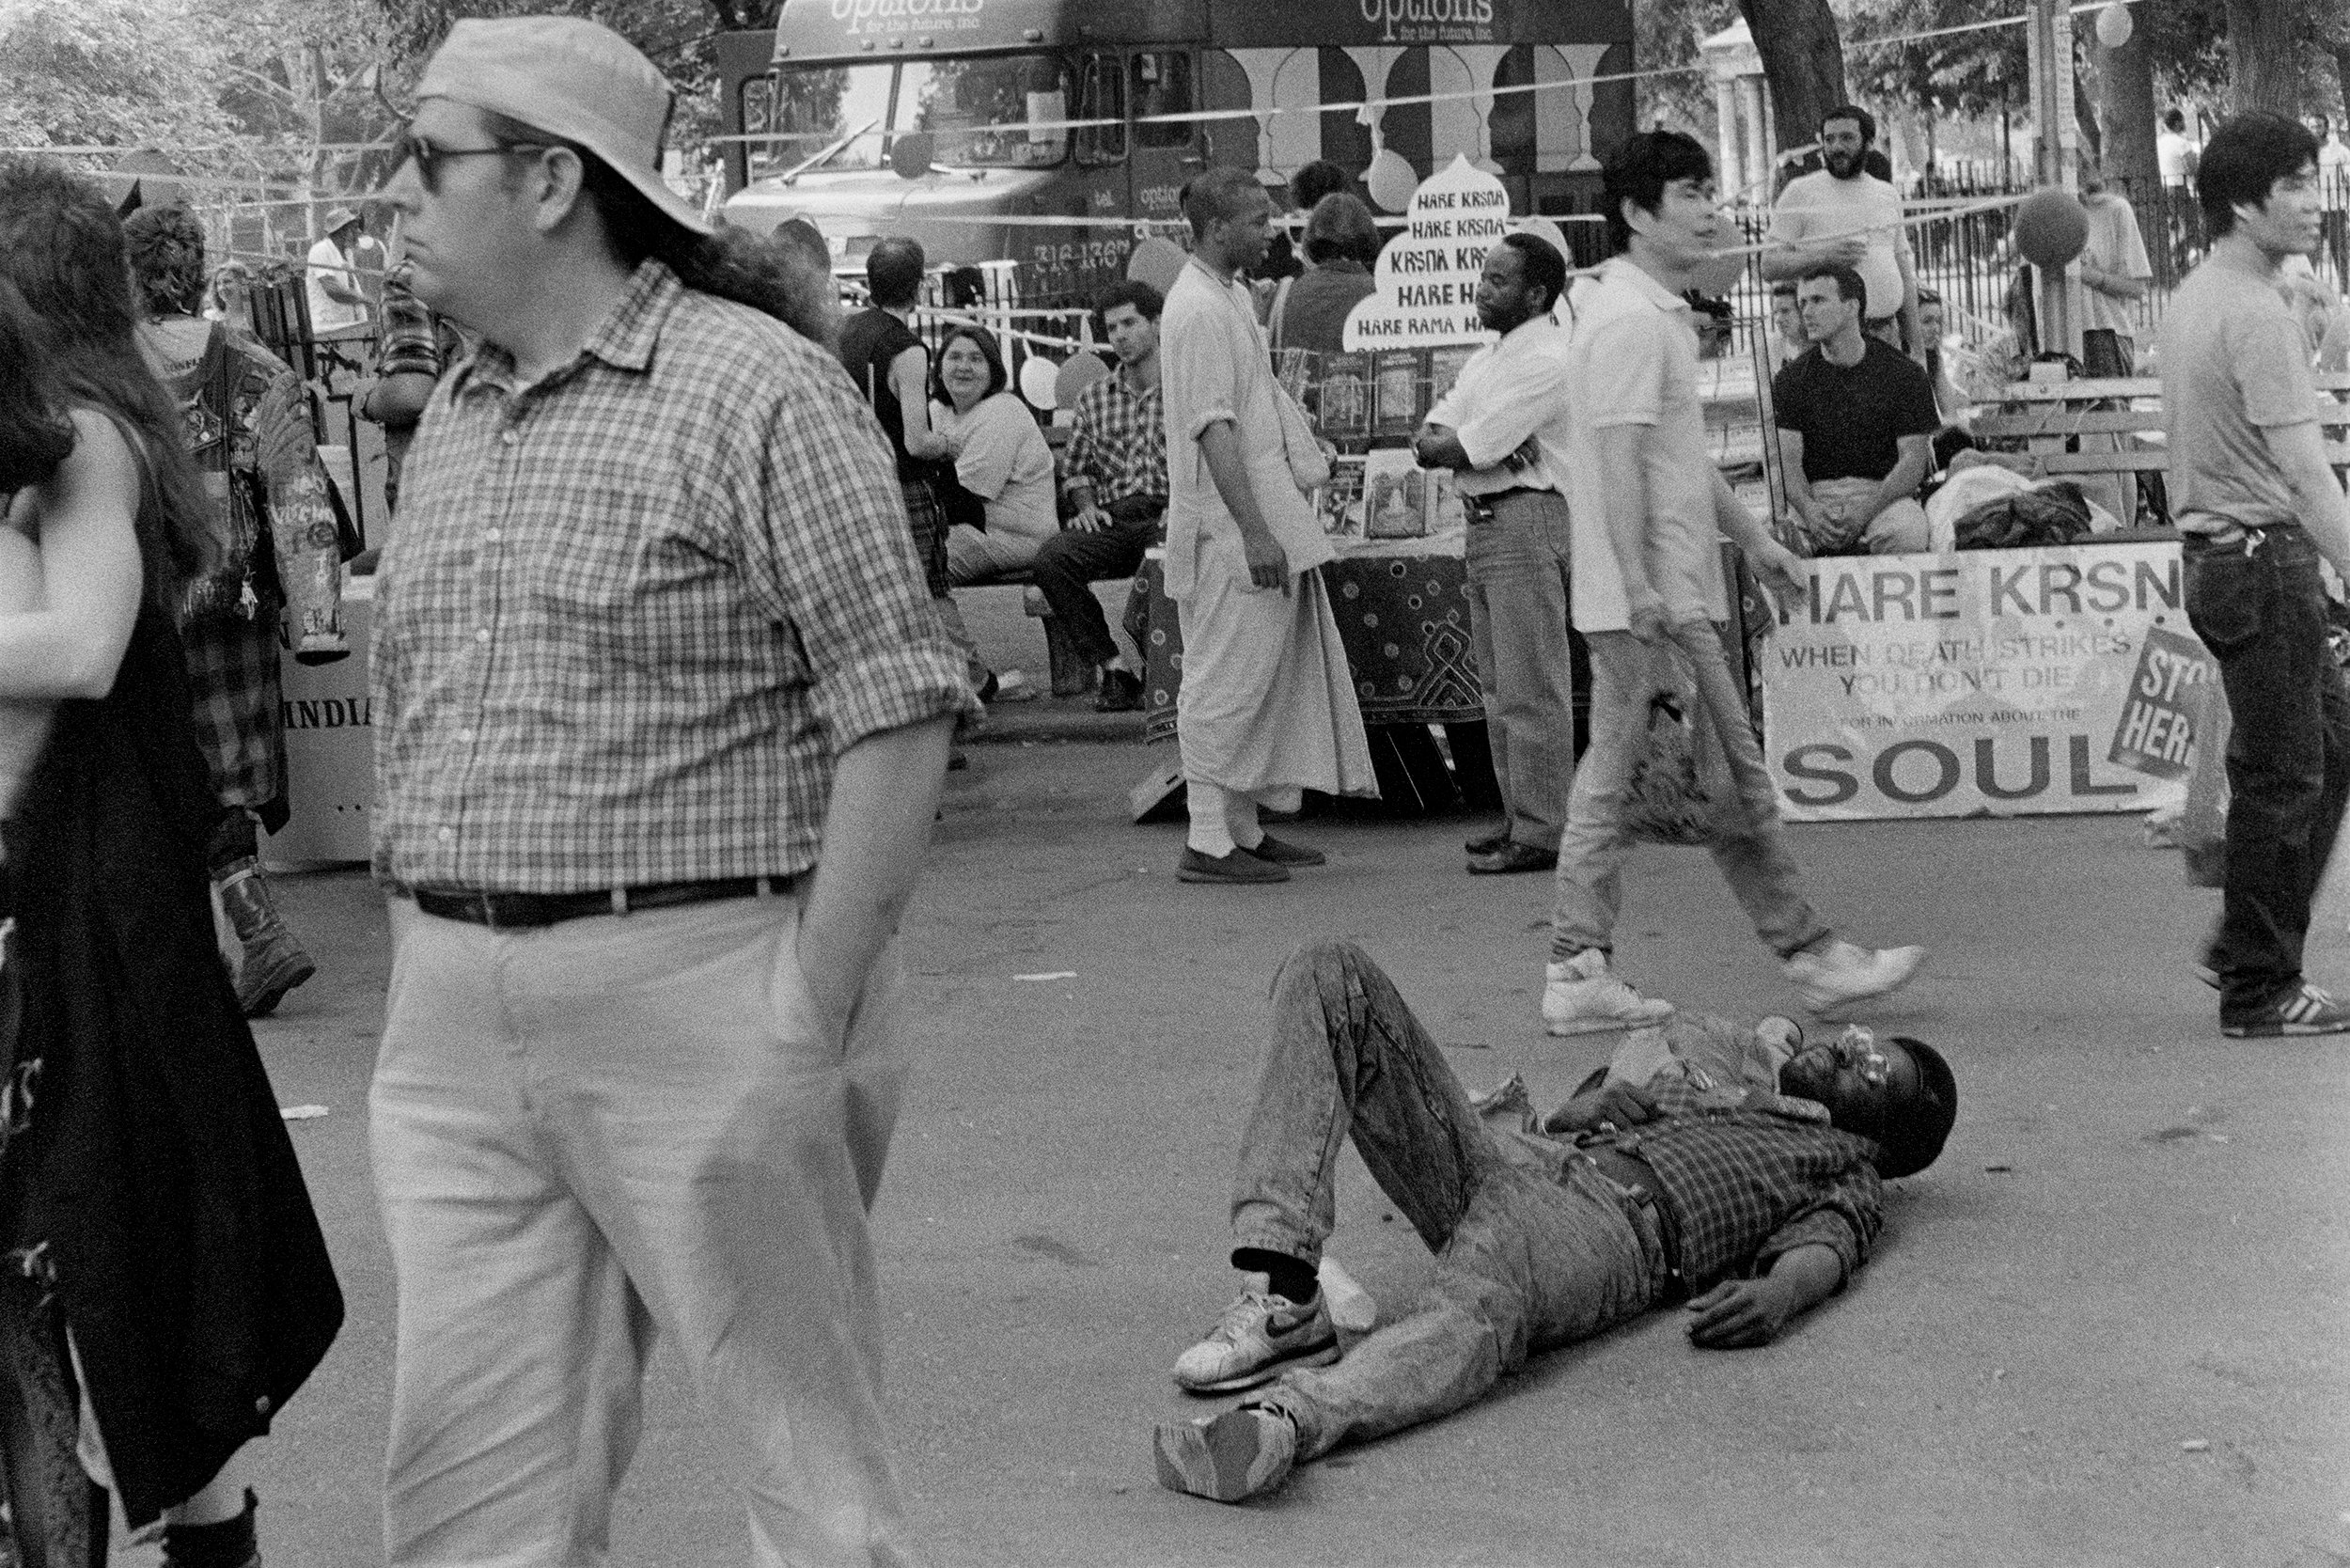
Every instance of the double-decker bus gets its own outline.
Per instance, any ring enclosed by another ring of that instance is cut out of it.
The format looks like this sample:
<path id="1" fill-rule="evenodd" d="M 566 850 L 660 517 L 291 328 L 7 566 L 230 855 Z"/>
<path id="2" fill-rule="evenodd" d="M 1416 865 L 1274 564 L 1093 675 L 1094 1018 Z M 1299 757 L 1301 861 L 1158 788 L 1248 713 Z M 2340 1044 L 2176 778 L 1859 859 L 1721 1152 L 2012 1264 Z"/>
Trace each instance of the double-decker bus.
<path id="1" fill-rule="evenodd" d="M 1318 157 L 1362 175 L 1381 149 L 1423 178 L 1462 152 L 1502 177 L 1516 212 L 1559 215 L 1590 210 L 1597 193 L 1599 157 L 1632 131 L 1631 84 L 1582 80 L 1632 69 L 1632 18 L 1619 0 L 786 0 L 776 29 L 720 38 L 725 132 L 726 146 L 728 222 L 760 233 L 802 217 L 822 233 L 838 265 L 854 265 L 882 235 L 912 235 L 936 263 L 1016 262 L 1019 296 L 1033 304 L 1070 299 L 1121 272 L 1140 220 L 1173 220 L 1183 181 L 1212 163 L 1283 179 Z M 1434 101 L 1358 110 L 1323 106 L 1425 95 Z"/>

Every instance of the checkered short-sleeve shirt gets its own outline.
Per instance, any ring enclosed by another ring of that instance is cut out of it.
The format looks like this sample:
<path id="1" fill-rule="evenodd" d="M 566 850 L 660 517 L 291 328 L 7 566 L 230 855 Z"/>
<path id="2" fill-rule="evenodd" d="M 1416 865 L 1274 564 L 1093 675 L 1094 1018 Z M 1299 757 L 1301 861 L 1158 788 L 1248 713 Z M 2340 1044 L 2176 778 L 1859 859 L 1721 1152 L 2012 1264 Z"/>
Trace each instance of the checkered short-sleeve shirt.
<path id="1" fill-rule="evenodd" d="M 379 572 L 372 690 L 379 765 L 374 861 L 378 876 L 399 885 L 543 893 L 800 871 L 816 863 L 836 757 L 863 737 L 957 711 L 970 700 L 919 572 L 887 443 L 833 356 L 758 311 L 685 290 L 666 267 L 650 260 L 575 361 L 525 388 L 505 353 L 486 346 L 437 387 L 407 463 L 401 520 Z"/>

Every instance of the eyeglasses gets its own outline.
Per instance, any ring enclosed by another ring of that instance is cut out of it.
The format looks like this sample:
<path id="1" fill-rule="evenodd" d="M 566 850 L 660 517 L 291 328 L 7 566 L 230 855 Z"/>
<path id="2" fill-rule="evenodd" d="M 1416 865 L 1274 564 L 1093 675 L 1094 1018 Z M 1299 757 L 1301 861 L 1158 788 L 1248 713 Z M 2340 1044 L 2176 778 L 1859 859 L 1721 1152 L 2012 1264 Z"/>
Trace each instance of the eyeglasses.
<path id="1" fill-rule="evenodd" d="M 523 142 L 499 143 L 488 147 L 455 149 L 438 147 L 421 136 L 412 133 L 400 137 L 395 144 L 400 155 L 385 183 L 413 162 L 425 193 L 437 195 L 442 164 L 451 159 L 482 156 L 504 156 L 517 153 L 545 151 L 550 145 Z"/>
<path id="2" fill-rule="evenodd" d="M 1874 1087 L 1883 1088 L 1889 1080 L 1890 1058 L 1875 1043 L 1872 1033 L 1859 1026 L 1852 1026 L 1840 1037 L 1834 1048 L 1840 1060 L 1856 1070 L 1863 1081 Z"/>

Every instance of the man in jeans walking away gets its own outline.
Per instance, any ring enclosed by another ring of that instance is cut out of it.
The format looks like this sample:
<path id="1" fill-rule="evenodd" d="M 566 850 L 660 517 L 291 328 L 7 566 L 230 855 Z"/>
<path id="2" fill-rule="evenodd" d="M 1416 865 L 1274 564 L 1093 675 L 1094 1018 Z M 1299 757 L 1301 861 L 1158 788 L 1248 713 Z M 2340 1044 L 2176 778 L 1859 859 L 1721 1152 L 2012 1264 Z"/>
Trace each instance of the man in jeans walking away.
<path id="1" fill-rule="evenodd" d="M 2205 961 L 2219 983 L 2221 1032 L 2232 1038 L 2350 1031 L 2350 1008 L 2302 979 L 2303 942 L 2350 789 L 2350 702 L 2328 649 L 2321 557 L 2350 579 L 2350 506 L 2326 462 L 2307 340 L 2278 290 L 2280 262 L 2314 251 L 2322 235 L 2316 141 L 2304 126 L 2278 115 L 2252 112 L 2223 124 L 2206 144 L 2195 180 L 2212 243 L 2204 259 L 2173 295 L 2162 320 L 2160 359 L 2174 511 L 2184 537 L 2186 607 L 2193 629 L 2217 658 L 2233 721 L 2227 755 L 2229 788 L 2222 915 Z"/>
<path id="2" fill-rule="evenodd" d="M 1570 523 L 1564 490 L 1569 430 L 1565 332 L 1553 316 L 1565 286 L 1566 261 L 1554 247 L 1533 234 L 1511 234 L 1489 250 L 1476 295 L 1480 324 L 1503 335 L 1465 363 L 1454 385 L 1435 405 L 1413 444 L 1422 467 L 1454 469 L 1469 524 L 1465 550 L 1472 635 L 1504 818 L 1498 831 L 1465 844 L 1473 874 L 1537 873 L 1553 870 L 1574 764 L 1569 607 Z"/>
<path id="3" fill-rule="evenodd" d="M 1723 238 L 1710 158 L 1694 139 L 1669 131 L 1632 135 L 1604 169 L 1605 212 L 1614 252 L 1596 284 L 1576 290 L 1568 384 L 1574 394 L 1574 616 L 1589 645 L 1593 675 L 1590 742 L 1575 774 L 1558 865 L 1554 937 L 1542 1013 L 1551 1034 L 1577 1034 L 1653 1022 L 1670 1008 L 1643 996 L 1609 971 L 1632 775 L 1644 748 L 1656 672 L 1676 649 L 1694 675 L 1697 697 L 1722 745 L 1736 788 L 1710 849 L 1727 882 L 1810 1007 L 1819 1012 L 1897 989 L 1916 972 L 1923 951 L 1914 947 L 1869 951 L 1836 937 L 1809 903 L 1778 819 L 1775 791 L 1721 641 L 1729 612 L 1719 542 L 1727 535 L 1770 585 L 1800 595 L 1805 568 L 1737 502 L 1713 463 L 1697 390 L 1696 338 L 1682 294 Z"/>
<path id="4" fill-rule="evenodd" d="M 924 587 L 888 446 L 822 337 L 824 279 L 781 250 L 715 234 L 658 177 L 672 94 L 655 68 L 616 33 L 581 18 L 460 20 L 426 68 L 388 199 L 401 211 L 417 297 L 481 333 L 482 346 L 437 386 L 410 455 L 402 518 L 378 572 L 376 873 L 388 891 L 394 965 L 370 1105 L 375 1178 L 399 1293 L 385 1508 L 386 1560 L 397 1568 L 604 1562 L 613 1499 L 642 1428 L 642 1374 L 656 1336 L 668 1340 L 722 1437 L 756 1564 L 902 1564 L 911 1554 L 879 1399 L 880 1322 L 867 1215 L 882 1178 L 905 1069 L 891 1032 L 900 969 L 892 937 L 925 854 L 953 715 L 971 699 Z"/>

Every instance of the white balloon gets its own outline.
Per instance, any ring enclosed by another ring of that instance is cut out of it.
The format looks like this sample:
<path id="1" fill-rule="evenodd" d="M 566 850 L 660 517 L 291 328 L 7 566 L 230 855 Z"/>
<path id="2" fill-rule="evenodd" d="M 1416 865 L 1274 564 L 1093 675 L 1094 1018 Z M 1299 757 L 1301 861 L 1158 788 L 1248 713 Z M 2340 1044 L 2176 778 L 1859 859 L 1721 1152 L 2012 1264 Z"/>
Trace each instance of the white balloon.
<path id="1" fill-rule="evenodd" d="M 2112 0 L 2098 14 L 2095 25 L 2096 35 L 2101 44 L 2108 49 L 2119 49 L 2128 41 L 2134 30 L 2134 19 L 2126 0 Z"/>
<path id="2" fill-rule="evenodd" d="M 1420 180 L 1409 160 L 1392 149 L 1383 148 L 1366 172 L 1365 184 L 1375 204 L 1386 212 L 1402 212 L 1407 208 Z"/>
<path id="3" fill-rule="evenodd" d="M 1031 406 L 1049 412 L 1056 407 L 1059 367 L 1041 354 L 1031 354 L 1022 366 L 1019 378 L 1021 395 Z"/>

